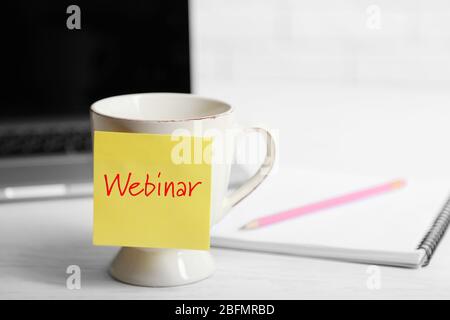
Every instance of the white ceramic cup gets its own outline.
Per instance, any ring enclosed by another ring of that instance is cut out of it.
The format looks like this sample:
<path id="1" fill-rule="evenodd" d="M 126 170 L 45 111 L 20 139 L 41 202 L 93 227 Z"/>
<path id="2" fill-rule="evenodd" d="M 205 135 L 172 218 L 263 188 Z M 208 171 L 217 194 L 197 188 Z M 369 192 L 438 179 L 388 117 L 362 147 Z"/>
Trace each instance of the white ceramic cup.
<path id="1" fill-rule="evenodd" d="M 118 96 L 103 99 L 96 102 L 91 106 L 91 122 L 93 131 L 102 131 L 136 133 L 169 134 L 182 130 L 194 133 L 201 128 L 202 132 L 213 132 L 222 134 L 233 139 L 229 132 L 238 132 L 233 116 L 233 109 L 227 104 L 217 100 L 195 96 L 190 94 L 168 93 L 144 93 Z M 201 280 L 211 275 L 214 270 L 214 263 L 209 251 L 197 250 L 151 248 L 137 248 L 123 247 L 113 261 L 110 270 L 111 275 L 120 281 L 132 284 L 146 286 L 172 286 L 185 284 Z M 222 159 L 233 159 L 234 141 L 231 148 L 224 148 L 231 143 L 222 143 L 224 150 L 220 153 L 223 158 L 215 159 L 212 155 L 211 211 L 211 225 L 217 223 L 232 207 L 249 194 L 261 183 L 271 170 L 275 159 L 275 146 L 274 141 L 268 131 L 260 128 L 249 128 L 244 131 L 256 131 L 265 135 L 267 141 L 266 158 L 257 173 L 230 194 L 228 190 L 231 162 Z"/>

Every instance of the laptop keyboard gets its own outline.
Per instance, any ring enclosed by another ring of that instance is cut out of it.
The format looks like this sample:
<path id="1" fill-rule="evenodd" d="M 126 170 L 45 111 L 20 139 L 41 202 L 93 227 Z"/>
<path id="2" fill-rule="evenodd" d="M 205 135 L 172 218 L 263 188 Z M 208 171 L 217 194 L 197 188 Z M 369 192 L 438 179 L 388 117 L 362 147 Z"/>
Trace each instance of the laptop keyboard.
<path id="1" fill-rule="evenodd" d="M 71 130 L 26 131 L 16 132 L 4 132 L 0 134 L 0 157 L 9 156 L 33 155 L 48 154 L 64 154 L 86 152 L 91 151 L 92 144 L 90 132 L 87 128 L 82 130 L 71 129 Z"/>

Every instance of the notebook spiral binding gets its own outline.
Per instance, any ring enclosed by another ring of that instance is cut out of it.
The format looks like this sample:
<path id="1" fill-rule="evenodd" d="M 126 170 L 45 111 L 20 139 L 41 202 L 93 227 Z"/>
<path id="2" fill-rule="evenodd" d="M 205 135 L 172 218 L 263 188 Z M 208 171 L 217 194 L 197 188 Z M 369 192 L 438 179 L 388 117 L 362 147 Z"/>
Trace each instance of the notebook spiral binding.
<path id="1" fill-rule="evenodd" d="M 450 221 L 450 198 L 449 198 L 436 218 L 433 223 L 431 227 L 420 243 L 417 249 L 421 249 L 425 250 L 426 256 L 423 266 L 427 266 L 429 263 L 440 241 L 444 235 L 449 225 Z"/>

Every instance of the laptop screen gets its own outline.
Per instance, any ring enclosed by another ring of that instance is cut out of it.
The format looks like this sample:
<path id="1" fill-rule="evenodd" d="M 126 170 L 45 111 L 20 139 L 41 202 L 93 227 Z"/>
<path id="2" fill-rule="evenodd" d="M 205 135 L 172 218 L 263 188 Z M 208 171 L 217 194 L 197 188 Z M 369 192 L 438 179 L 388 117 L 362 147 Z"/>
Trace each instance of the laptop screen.
<path id="1" fill-rule="evenodd" d="M 2 93 L 0 97 L 0 120 L 13 119 L 87 115 L 91 103 L 103 97 L 128 93 L 145 92 L 190 92 L 188 16 L 188 1 L 150 1 L 142 0 L 112 1 L 100 0 L 78 1 L 59 1 L 42 0 L 38 1 L 13 0 L 2 2 L 2 16 L 0 23 L 2 46 L 0 53 Z"/>

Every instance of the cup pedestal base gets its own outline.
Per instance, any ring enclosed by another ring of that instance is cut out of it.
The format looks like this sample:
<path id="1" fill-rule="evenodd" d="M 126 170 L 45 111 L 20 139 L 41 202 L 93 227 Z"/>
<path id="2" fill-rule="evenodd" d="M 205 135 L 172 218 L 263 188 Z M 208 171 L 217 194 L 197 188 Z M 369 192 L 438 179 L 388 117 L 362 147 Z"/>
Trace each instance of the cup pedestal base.
<path id="1" fill-rule="evenodd" d="M 122 247 L 114 259 L 109 270 L 112 277 L 122 282 L 139 286 L 160 287 L 177 286 L 191 283 L 199 281 L 209 277 L 213 273 L 215 268 L 213 259 L 209 251 L 195 250 L 166 249 L 140 248 Z"/>

